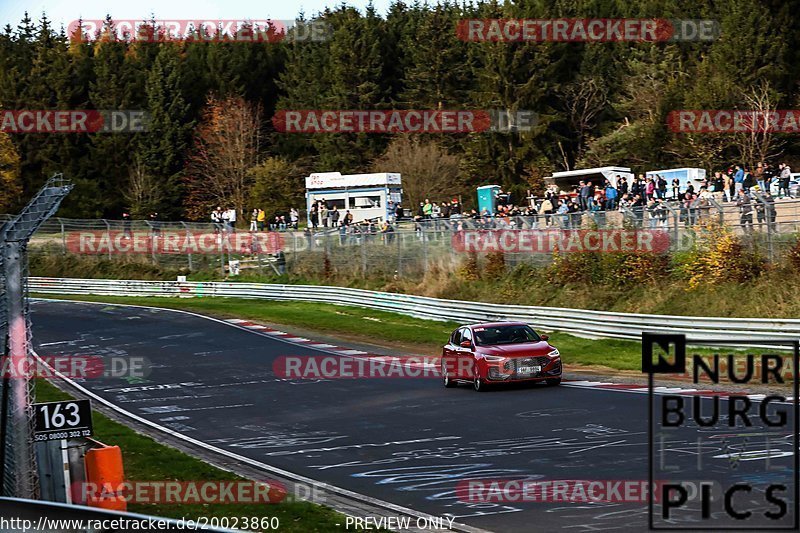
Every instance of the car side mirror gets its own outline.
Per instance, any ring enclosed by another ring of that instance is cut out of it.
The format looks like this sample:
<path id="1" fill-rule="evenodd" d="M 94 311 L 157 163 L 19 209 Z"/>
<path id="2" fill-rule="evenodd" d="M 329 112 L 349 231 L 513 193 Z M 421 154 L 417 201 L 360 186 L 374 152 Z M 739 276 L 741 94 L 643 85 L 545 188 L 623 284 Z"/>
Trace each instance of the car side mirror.
<path id="1" fill-rule="evenodd" d="M 472 344 L 471 341 L 465 340 L 460 343 L 460 346 L 466 348 L 471 348 Z"/>
<path id="2" fill-rule="evenodd" d="M 549 339 L 549 335 L 545 334 L 541 334 L 543 335 L 540 335 L 541 340 L 546 341 Z"/>

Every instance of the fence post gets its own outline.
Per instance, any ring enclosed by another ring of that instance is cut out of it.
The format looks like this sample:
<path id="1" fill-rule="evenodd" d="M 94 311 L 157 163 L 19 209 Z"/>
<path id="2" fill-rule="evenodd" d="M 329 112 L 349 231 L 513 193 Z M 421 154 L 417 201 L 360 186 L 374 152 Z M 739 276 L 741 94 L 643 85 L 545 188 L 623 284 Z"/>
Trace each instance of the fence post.
<path id="1" fill-rule="evenodd" d="M 362 273 L 365 277 L 367 273 L 367 265 L 366 242 L 366 238 L 361 240 L 361 252 Z"/>
<path id="2" fill-rule="evenodd" d="M 423 247 L 423 267 L 427 272 L 428 264 L 427 234 L 426 229 L 427 229 L 424 223 L 421 232 Z"/>
<path id="3" fill-rule="evenodd" d="M 106 226 L 106 230 L 107 234 L 108 242 L 112 242 L 110 231 L 110 226 L 109 222 L 105 219 L 101 219 Z M 109 246 L 108 254 L 108 258 L 110 262 L 112 259 L 112 246 Z"/>
<path id="4" fill-rule="evenodd" d="M 763 225 L 766 225 L 767 239 L 767 245 L 768 261 L 773 264 L 774 260 L 774 251 L 772 234 L 773 230 L 771 222 L 770 204 L 762 194 L 758 191 L 752 191 L 756 201 L 761 207 L 762 216 L 763 220 L 761 224 L 759 224 L 759 231 Z M 751 239 L 755 242 L 755 238 L 751 235 Z M 758 209 L 755 210 L 758 214 Z M 774 204 L 772 208 L 774 209 Z"/>
<path id="5" fill-rule="evenodd" d="M 398 278 L 402 277 L 402 242 L 401 242 L 404 238 L 404 232 L 397 231 L 397 274 Z"/>
<path id="6" fill-rule="evenodd" d="M 190 250 L 187 254 L 188 266 L 189 272 L 193 271 L 193 259 Z M 187 224 L 185 222 L 181 221 L 182 226 L 185 228 L 187 241 L 187 243 L 190 235 L 190 231 Z"/>
<path id="7" fill-rule="evenodd" d="M 61 233 L 62 244 L 64 251 L 65 256 L 67 253 L 67 248 L 65 232 L 65 227 L 62 219 L 58 217 L 59 225 L 60 223 Z"/>

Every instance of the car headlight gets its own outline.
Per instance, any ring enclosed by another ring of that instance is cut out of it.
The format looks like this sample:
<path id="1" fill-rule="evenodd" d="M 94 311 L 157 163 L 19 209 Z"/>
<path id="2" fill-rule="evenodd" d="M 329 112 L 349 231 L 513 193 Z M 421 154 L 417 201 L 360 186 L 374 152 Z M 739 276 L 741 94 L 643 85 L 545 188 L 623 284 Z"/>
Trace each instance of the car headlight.
<path id="1" fill-rule="evenodd" d="M 558 349 L 557 348 L 553 348 L 553 350 L 547 354 L 550 357 L 559 357 L 560 355 L 560 353 Z"/>
<path id="2" fill-rule="evenodd" d="M 500 356 L 484 355 L 484 359 L 488 362 L 501 362 L 505 360 L 505 358 Z"/>

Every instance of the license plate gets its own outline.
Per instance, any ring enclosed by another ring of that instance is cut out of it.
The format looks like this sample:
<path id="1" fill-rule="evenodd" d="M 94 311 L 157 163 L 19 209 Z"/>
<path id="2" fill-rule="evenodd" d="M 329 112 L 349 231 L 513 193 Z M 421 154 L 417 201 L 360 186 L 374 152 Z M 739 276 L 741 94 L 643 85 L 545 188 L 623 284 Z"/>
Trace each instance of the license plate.
<path id="1" fill-rule="evenodd" d="M 541 366 L 520 366 L 518 369 L 518 374 L 535 374 L 540 372 L 541 370 Z"/>

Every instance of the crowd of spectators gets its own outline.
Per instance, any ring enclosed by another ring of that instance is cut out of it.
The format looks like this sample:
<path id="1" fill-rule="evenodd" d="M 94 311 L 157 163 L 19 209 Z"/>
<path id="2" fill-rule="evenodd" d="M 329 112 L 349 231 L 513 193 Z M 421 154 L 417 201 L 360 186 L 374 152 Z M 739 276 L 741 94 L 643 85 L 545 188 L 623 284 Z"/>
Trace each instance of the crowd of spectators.
<path id="1" fill-rule="evenodd" d="M 497 194 L 495 212 L 491 214 L 486 210 L 464 209 L 458 198 L 441 201 L 421 200 L 416 209 L 409 211 L 399 203 L 388 202 L 386 218 L 354 222 L 353 213 L 325 200 L 314 201 L 309 212 L 307 234 L 322 230 L 336 229 L 343 240 L 382 233 L 391 238 L 397 221 L 412 220 L 417 231 L 428 228 L 457 230 L 467 227 L 512 227 L 516 226 L 573 228 L 581 226 L 583 215 L 588 214 L 600 225 L 604 225 L 608 211 L 624 211 L 642 226 L 667 227 L 675 213 L 685 225 L 693 225 L 710 210 L 711 204 L 734 203 L 740 214 L 740 222 L 746 231 L 752 230 L 754 213 L 759 223 L 775 224 L 776 212 L 774 206 L 775 198 L 791 197 L 796 191 L 790 188 L 791 172 L 790 166 L 782 162 L 776 167 L 760 162 L 753 170 L 743 165 L 735 165 L 727 169 L 714 172 L 712 177 L 693 183 L 681 183 L 677 178 L 670 181 L 659 175 L 638 175 L 631 179 L 618 175 L 601 183 L 582 181 L 570 191 L 561 191 L 554 187 L 549 188 L 542 197 L 528 198 L 526 205 L 515 205 L 508 194 L 500 190 Z M 292 207 L 287 215 L 280 214 L 269 220 L 263 209 L 255 208 L 251 210 L 249 232 L 299 230 L 300 212 Z M 210 215 L 217 232 L 234 232 L 237 220 L 236 209 L 217 207 Z"/>

